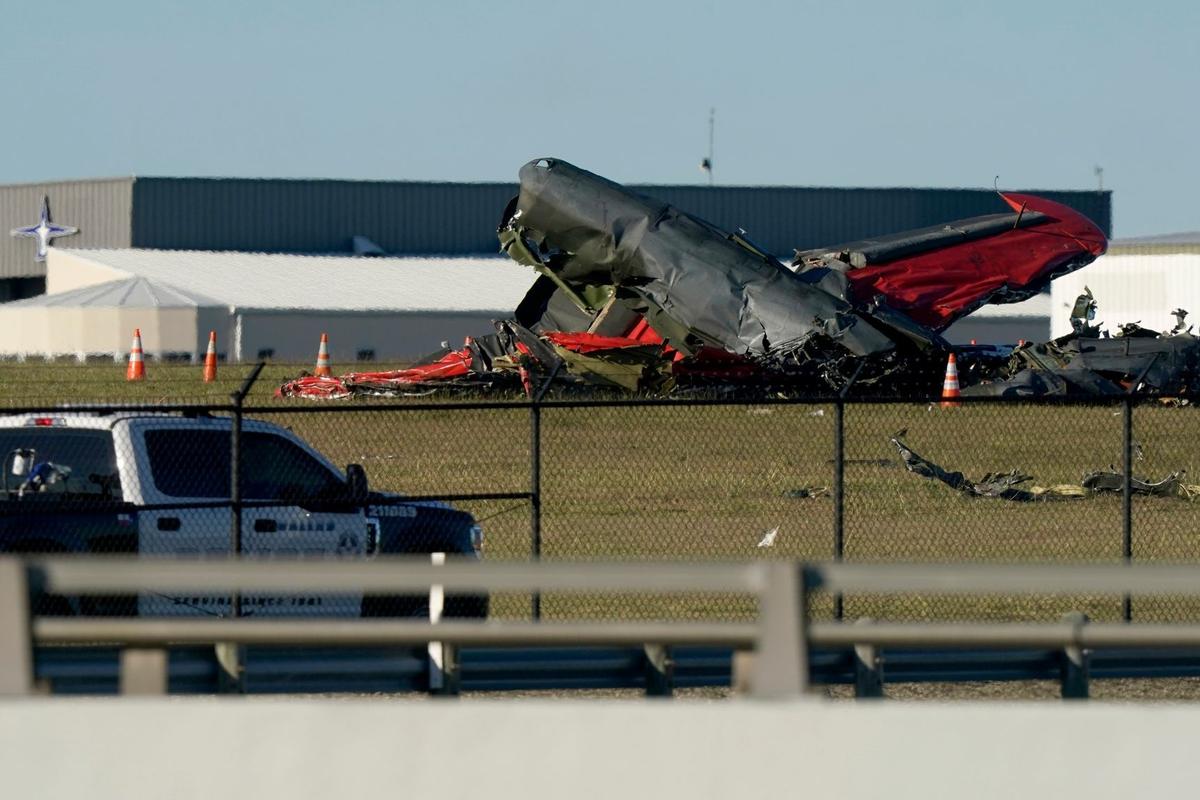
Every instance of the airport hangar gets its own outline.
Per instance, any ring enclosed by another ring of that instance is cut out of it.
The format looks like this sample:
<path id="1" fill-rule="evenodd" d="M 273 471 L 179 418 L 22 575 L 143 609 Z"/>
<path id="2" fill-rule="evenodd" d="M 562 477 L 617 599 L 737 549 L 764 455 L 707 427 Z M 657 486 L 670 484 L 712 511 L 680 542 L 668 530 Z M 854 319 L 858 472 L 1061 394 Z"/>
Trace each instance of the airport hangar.
<path id="1" fill-rule="evenodd" d="M 202 359 L 209 330 L 217 330 L 221 353 L 230 360 L 310 360 L 320 333 L 329 331 L 334 361 L 405 360 L 491 329 L 491 320 L 509 317 L 534 274 L 497 256 L 495 228 L 517 184 L 129 177 L 0 186 L 0 230 L 36 225 L 46 197 L 50 221 L 79 231 L 56 239 L 40 262 L 32 238 L 0 236 L 0 300 L 19 301 L 0 304 L 0 356 L 23 358 L 122 358 L 134 327 L 141 327 L 149 358 Z M 635 188 L 731 231 L 744 228 L 757 246 L 786 258 L 790 252 L 1007 210 L 993 191 L 968 189 L 850 188 L 759 186 L 643 185 Z M 1049 297 L 1040 296 L 1019 305 L 985 307 L 946 332 L 953 342 L 1043 340 L 1049 334 Z M 1023 190 L 1068 204 L 1111 232 L 1111 192 Z"/>

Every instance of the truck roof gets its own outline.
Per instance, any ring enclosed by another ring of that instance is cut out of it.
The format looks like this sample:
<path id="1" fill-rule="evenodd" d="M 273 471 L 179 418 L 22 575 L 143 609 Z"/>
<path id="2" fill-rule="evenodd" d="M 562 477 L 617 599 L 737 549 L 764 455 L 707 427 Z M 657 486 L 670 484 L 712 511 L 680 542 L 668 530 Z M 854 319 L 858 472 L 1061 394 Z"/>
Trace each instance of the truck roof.
<path id="1" fill-rule="evenodd" d="M 211 420 L 216 427 L 225 427 L 229 425 L 229 419 L 209 417 L 205 414 L 187 414 L 146 410 L 98 411 L 64 408 L 43 411 L 8 414 L 0 413 L 0 428 L 23 427 L 61 427 L 91 429 L 110 429 L 116 424 L 125 420 L 154 418 L 169 419 L 192 419 Z"/>

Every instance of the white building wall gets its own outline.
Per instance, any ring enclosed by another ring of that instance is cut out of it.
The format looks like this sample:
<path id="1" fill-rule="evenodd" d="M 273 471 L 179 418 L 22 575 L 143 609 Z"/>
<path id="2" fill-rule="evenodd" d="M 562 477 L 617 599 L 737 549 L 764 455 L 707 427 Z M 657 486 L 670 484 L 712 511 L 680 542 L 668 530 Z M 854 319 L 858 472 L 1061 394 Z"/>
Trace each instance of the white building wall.
<path id="1" fill-rule="evenodd" d="M 1098 305 L 1096 320 L 1113 333 L 1122 323 L 1137 322 L 1147 328 L 1164 331 L 1171 329 L 1175 324 L 1174 309 L 1183 308 L 1190 312 L 1194 321 L 1200 326 L 1200 254 L 1107 254 L 1086 267 L 1052 282 L 1051 336 L 1058 337 L 1071 332 L 1069 314 L 1077 296 L 1083 293 L 1085 286 L 1090 288 Z"/>
<path id="2" fill-rule="evenodd" d="M 479 312 L 371 312 L 238 309 L 234 319 L 240 319 L 240 349 L 230 353 L 231 360 L 254 362 L 262 351 L 273 351 L 271 358 L 277 361 L 315 362 L 321 333 L 328 333 L 330 355 L 336 373 L 339 365 L 355 361 L 359 351 L 372 350 L 376 361 L 407 361 L 437 350 L 443 341 L 455 348 L 461 347 L 465 337 L 495 333 L 492 319 L 507 318 L 507 314 Z"/>

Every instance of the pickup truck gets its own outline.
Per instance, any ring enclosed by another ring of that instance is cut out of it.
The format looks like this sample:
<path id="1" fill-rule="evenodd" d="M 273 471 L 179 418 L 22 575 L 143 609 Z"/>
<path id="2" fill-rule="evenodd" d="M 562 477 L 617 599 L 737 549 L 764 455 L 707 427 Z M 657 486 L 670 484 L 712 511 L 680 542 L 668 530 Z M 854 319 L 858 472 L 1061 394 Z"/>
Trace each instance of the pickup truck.
<path id="1" fill-rule="evenodd" d="M 232 549 L 230 497 L 232 423 L 230 418 L 150 412 L 100 413 L 59 411 L 0 416 L 0 452 L 4 491 L 0 497 L 0 553 L 111 553 L 182 556 L 228 554 Z M 345 473 L 293 432 L 265 421 L 244 420 L 241 433 L 241 554 L 263 555 L 370 557 L 376 554 L 431 553 L 478 557 L 483 533 L 471 515 L 441 502 L 406 500 L 402 495 L 370 491 L 361 465 L 349 464 Z M 427 598 L 408 596 L 246 596 L 239 599 L 241 615 L 406 616 L 427 612 Z M 231 609 L 230 597 L 179 597 L 144 593 L 136 597 L 42 598 L 38 611 L 57 614 L 227 615 Z M 446 596 L 443 616 L 486 616 L 488 601 L 483 595 Z"/>

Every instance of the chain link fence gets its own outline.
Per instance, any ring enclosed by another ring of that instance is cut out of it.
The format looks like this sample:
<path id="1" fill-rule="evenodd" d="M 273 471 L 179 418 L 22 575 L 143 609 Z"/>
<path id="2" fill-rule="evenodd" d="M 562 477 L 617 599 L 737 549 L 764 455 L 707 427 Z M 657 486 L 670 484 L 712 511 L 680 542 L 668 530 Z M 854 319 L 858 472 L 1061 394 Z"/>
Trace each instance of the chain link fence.
<path id="1" fill-rule="evenodd" d="M 1188 475 L 1196 475 L 1200 417 L 1187 403 L 1129 398 L 1080 402 L 907 402 L 855 399 L 727 401 L 376 402 L 312 405 L 267 401 L 231 404 L 10 410 L 0 418 L 0 444 L 5 480 L 0 548 L 22 552 L 372 556 L 378 553 L 434 553 L 491 559 L 735 559 L 1060 562 L 1195 561 L 1200 553 L 1200 527 Z M 851 618 L 1048 620 L 1077 609 L 1096 619 L 1191 620 L 1200 610 L 1189 600 L 1060 596 L 1048 586 L 1046 596 L 986 599 L 942 596 L 819 598 L 813 614 Z M 443 598 L 443 615 L 492 617 L 727 619 L 754 616 L 750 597 L 701 595 L 605 596 L 552 594 Z M 49 613 L 357 614 L 418 615 L 429 613 L 429 597 L 141 597 L 131 598 L 42 598 Z M 1134 470 L 1125 476 L 1126 447 Z"/>

